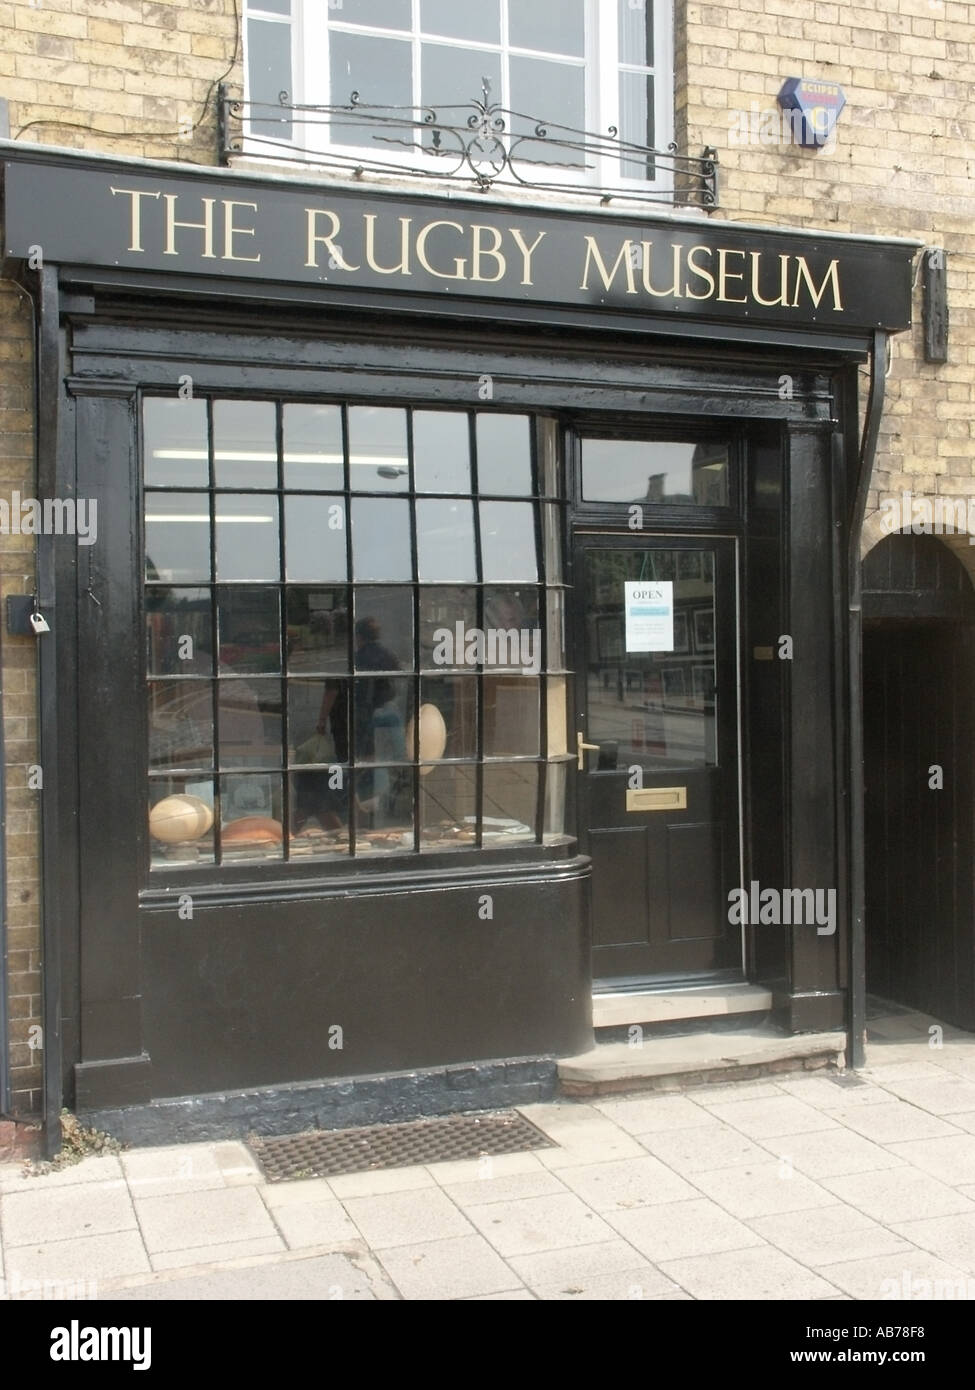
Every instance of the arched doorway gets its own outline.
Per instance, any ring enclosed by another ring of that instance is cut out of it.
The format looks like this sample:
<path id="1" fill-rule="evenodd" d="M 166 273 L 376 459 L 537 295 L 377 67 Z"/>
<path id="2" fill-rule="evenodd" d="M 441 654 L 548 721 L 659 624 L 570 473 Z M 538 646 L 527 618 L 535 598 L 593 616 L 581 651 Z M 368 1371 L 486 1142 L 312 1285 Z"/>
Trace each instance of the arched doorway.
<path id="1" fill-rule="evenodd" d="M 869 992 L 926 1012 L 965 1029 L 975 1029 L 975 900 L 973 896 L 975 702 L 975 590 L 963 564 L 938 537 L 897 534 L 885 538 L 867 555 L 863 567 L 863 686 L 865 774 L 866 978 Z"/>

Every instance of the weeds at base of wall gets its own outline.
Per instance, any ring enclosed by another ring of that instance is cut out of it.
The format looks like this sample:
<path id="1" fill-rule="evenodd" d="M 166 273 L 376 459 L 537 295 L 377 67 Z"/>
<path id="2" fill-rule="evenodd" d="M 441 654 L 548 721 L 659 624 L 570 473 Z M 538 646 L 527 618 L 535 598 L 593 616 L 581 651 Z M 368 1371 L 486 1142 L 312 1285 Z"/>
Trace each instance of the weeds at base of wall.
<path id="1" fill-rule="evenodd" d="M 82 1126 L 77 1117 L 66 1109 L 62 1109 L 60 1118 L 62 1146 L 59 1152 L 52 1159 L 43 1161 L 29 1160 L 25 1163 L 25 1176 L 42 1176 L 72 1166 L 87 1157 L 108 1155 L 121 1152 L 126 1146 L 121 1142 L 105 1132 Z"/>

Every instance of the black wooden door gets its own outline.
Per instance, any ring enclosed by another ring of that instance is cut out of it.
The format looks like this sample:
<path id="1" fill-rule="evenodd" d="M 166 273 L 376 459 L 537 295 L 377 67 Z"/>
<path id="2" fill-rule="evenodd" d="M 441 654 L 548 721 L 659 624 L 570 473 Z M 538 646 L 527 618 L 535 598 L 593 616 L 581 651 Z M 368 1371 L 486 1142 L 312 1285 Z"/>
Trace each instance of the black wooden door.
<path id="1" fill-rule="evenodd" d="M 739 883 L 738 741 L 735 541 L 722 538 L 639 538 L 588 535 L 577 537 L 574 567 L 578 664 L 576 737 L 582 745 L 579 756 L 580 842 L 593 861 L 593 978 L 604 983 L 662 977 L 686 977 L 739 967 L 741 958 L 740 930 L 728 922 L 728 894 Z"/>

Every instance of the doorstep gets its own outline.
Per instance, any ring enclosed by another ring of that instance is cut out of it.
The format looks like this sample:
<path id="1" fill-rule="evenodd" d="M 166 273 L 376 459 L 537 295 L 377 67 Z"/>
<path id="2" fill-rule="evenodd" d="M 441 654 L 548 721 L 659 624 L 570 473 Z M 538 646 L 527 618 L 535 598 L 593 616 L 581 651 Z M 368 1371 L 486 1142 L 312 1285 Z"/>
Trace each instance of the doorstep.
<path id="1" fill-rule="evenodd" d="M 765 1075 L 791 1071 L 844 1066 L 847 1037 L 843 1031 L 787 1035 L 770 1024 L 735 1032 L 704 1029 L 678 1036 L 646 1036 L 639 1047 L 617 1042 L 597 1044 L 591 1051 L 558 1062 L 559 1091 L 566 1096 L 587 1096 L 634 1090 L 677 1090 L 700 1084 L 751 1079 Z"/>
<path id="2" fill-rule="evenodd" d="M 772 992 L 761 986 L 742 982 L 661 990 L 644 990 L 593 994 L 593 1027 L 597 1029 L 633 1025 L 647 1025 L 744 1013 L 765 1013 L 772 1009 Z"/>

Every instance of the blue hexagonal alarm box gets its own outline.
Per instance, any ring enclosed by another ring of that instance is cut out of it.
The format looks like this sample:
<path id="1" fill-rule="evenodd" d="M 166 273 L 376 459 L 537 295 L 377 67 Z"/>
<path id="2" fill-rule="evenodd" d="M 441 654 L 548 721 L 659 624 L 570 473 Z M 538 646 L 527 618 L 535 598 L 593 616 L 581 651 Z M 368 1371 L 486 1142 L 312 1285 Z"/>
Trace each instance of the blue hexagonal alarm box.
<path id="1" fill-rule="evenodd" d="M 834 83 L 795 77 L 786 80 L 777 96 L 780 107 L 798 113 L 793 122 L 794 142 L 807 147 L 822 147 L 830 137 L 846 101 L 842 88 Z"/>

